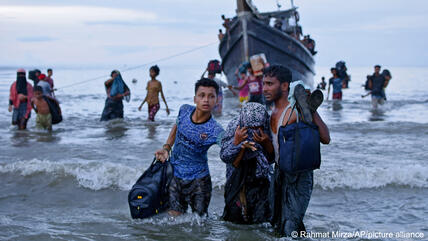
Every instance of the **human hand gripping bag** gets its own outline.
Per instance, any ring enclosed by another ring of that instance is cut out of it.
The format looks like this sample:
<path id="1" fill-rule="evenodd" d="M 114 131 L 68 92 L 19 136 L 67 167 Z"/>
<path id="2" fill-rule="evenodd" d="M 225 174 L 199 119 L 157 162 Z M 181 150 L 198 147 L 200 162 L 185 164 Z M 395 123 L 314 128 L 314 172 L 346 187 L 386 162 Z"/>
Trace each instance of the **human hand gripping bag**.
<path id="1" fill-rule="evenodd" d="M 168 208 L 168 191 L 169 185 L 173 177 L 173 168 L 169 160 L 168 160 L 163 163 L 154 159 L 150 166 L 139 178 L 133 186 L 128 195 L 128 200 L 131 216 L 134 219 L 139 219 L 148 218 L 164 211 Z"/>
<path id="2" fill-rule="evenodd" d="M 321 164 L 320 143 L 320 136 L 318 128 L 315 124 L 298 121 L 296 123 L 288 124 L 289 117 L 286 125 L 280 127 L 278 132 L 279 154 L 279 168 L 284 172 L 290 174 L 296 174 L 301 172 L 319 169 Z M 291 110 L 290 116 L 292 112 Z"/>

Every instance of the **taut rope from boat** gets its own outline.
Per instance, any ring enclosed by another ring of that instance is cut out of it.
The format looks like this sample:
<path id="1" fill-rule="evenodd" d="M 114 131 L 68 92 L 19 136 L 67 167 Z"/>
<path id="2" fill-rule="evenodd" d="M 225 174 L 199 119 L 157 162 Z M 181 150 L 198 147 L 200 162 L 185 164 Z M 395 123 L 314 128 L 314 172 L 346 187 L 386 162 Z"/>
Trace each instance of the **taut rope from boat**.
<path id="1" fill-rule="evenodd" d="M 192 49 L 188 50 L 175 54 L 165 57 L 155 60 L 136 66 L 127 68 L 121 70 L 121 72 L 124 72 L 140 68 L 148 65 L 157 63 L 163 61 L 164 61 L 177 57 L 188 54 L 195 51 L 205 48 L 218 43 L 217 41 L 211 43 L 196 47 Z M 56 90 L 61 89 L 67 88 L 83 84 L 92 81 L 104 78 L 107 78 L 111 75 L 101 75 L 103 76 L 93 77 L 95 78 L 86 79 L 82 81 L 76 82 L 72 84 L 56 88 Z"/>

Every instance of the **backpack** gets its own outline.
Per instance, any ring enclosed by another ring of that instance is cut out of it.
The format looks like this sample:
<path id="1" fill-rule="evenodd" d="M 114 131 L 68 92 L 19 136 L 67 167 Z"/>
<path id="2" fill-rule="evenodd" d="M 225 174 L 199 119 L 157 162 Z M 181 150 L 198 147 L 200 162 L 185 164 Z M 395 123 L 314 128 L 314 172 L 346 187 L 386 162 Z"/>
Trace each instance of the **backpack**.
<path id="1" fill-rule="evenodd" d="M 296 105 L 294 105 L 287 122 L 285 126 L 281 126 L 278 131 L 279 153 L 279 167 L 281 171 L 290 174 L 296 174 L 301 172 L 319 169 L 321 164 L 320 141 L 319 127 L 312 123 L 307 123 L 300 121 L 295 123 L 289 124 L 288 123 Z"/>
<path id="2" fill-rule="evenodd" d="M 141 219 L 150 217 L 166 210 L 168 207 L 169 192 L 168 191 L 169 185 L 173 177 L 173 169 L 171 164 L 168 160 L 163 163 L 154 159 L 150 166 L 142 175 L 133 186 L 128 195 L 128 201 L 132 218 L 137 219 L 137 218 Z"/>
<path id="3" fill-rule="evenodd" d="M 48 104 L 52 119 L 52 124 L 57 124 L 61 122 L 63 120 L 60 107 L 58 101 L 52 98 L 45 96 L 43 96 L 44 99 Z"/>
<path id="4" fill-rule="evenodd" d="M 207 69 L 209 73 L 215 73 L 215 74 L 223 72 L 222 71 L 222 67 L 219 60 L 210 60 L 208 64 Z"/>

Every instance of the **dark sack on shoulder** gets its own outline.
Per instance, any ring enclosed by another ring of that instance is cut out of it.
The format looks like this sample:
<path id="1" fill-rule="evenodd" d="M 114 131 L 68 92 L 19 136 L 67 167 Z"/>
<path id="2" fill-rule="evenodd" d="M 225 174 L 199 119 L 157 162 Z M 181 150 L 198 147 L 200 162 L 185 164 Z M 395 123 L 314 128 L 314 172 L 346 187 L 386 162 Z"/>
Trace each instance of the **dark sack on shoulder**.
<path id="1" fill-rule="evenodd" d="M 63 121 L 60 107 L 58 101 L 52 98 L 51 98 L 44 96 L 43 97 L 44 99 L 48 104 L 50 111 L 52 119 L 52 124 L 57 124 Z"/>
<path id="2" fill-rule="evenodd" d="M 288 124 L 289 118 L 285 126 L 281 126 L 278 132 L 279 154 L 279 166 L 282 171 L 290 174 L 294 174 L 305 171 L 315 170 L 320 168 L 321 161 L 320 146 L 320 137 L 318 128 L 319 127 L 311 123 L 299 122 L 291 124 Z M 293 109 L 290 113 L 290 117 L 294 109 L 294 106 Z"/>
<path id="3" fill-rule="evenodd" d="M 222 71 L 222 68 L 220 62 L 221 61 L 215 60 L 210 60 L 207 67 L 209 73 L 219 73 L 219 75 Z"/>
<path id="4" fill-rule="evenodd" d="M 151 165 L 142 175 L 133 186 L 128 195 L 128 201 L 132 218 L 137 219 L 147 218 L 166 210 L 168 207 L 168 188 L 173 176 L 173 168 L 169 161 L 162 162 L 154 160 Z"/>

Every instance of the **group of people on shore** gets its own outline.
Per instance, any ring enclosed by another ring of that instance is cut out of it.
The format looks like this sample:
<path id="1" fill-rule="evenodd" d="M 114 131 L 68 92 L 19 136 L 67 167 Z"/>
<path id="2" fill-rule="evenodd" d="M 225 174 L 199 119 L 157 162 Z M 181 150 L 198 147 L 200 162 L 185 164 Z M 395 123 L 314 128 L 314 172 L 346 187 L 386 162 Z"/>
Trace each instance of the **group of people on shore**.
<path id="1" fill-rule="evenodd" d="M 32 108 L 37 113 L 36 120 L 36 128 L 39 129 L 52 130 L 52 115 L 55 114 L 54 118 L 61 116 L 61 112 L 58 101 L 55 99 L 54 90 L 54 82 L 52 78 L 53 72 L 51 68 L 47 70 L 48 75 L 47 76 L 37 69 L 30 71 L 29 78 L 33 80 L 34 86 L 27 81 L 25 69 L 17 69 L 17 77 L 11 86 L 10 90 L 8 111 L 12 113 L 12 125 L 17 125 L 19 130 L 23 130 L 27 128 L 27 123 L 31 116 Z"/>
<path id="2" fill-rule="evenodd" d="M 213 79 L 203 78 L 196 82 L 195 87 L 194 106 L 186 104 L 181 106 L 177 118 L 163 147 L 155 152 L 156 158 L 163 162 L 170 160 L 174 170 L 174 176 L 169 186 L 169 214 L 175 216 L 185 213 L 190 205 L 191 211 L 202 216 L 207 214 L 211 198 L 212 186 L 208 165 L 207 150 L 216 143 L 221 147 L 220 157 L 226 164 L 225 206 L 222 219 L 241 224 L 249 224 L 270 222 L 280 236 L 289 236 L 295 231 L 304 231 L 303 218 L 308 206 L 313 186 L 313 169 L 296 173 L 286 173 L 277 165 L 283 157 L 277 136 L 281 126 L 298 122 L 306 122 L 318 127 L 321 142 L 327 145 L 330 141 L 329 130 L 315 109 L 322 103 L 322 93 L 310 93 L 301 85 L 292 84 L 292 72 L 282 65 L 273 65 L 264 69 L 262 78 L 261 93 L 266 101 L 275 104 L 270 117 L 265 105 L 255 102 L 250 102 L 243 105 L 238 115 L 230 121 L 225 131 L 213 117 L 213 111 L 216 105 L 220 87 Z"/>

